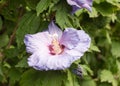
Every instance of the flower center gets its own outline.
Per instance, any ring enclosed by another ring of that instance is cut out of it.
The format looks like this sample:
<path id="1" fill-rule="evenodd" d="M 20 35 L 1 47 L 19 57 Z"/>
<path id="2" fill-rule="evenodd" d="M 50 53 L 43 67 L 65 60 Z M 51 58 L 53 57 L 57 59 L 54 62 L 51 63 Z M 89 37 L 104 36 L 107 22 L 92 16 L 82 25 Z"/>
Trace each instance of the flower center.
<path id="1" fill-rule="evenodd" d="M 64 49 L 64 46 L 59 44 L 59 42 L 55 37 L 52 41 L 51 45 L 49 45 L 50 54 L 54 55 L 58 55 L 62 53 Z"/>

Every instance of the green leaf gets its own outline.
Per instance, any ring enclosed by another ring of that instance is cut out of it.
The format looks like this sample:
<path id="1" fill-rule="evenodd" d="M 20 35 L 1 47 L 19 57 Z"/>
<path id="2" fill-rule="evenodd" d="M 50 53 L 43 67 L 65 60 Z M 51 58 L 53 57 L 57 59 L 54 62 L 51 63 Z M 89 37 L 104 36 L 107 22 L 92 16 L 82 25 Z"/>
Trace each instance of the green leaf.
<path id="1" fill-rule="evenodd" d="M 111 72 L 111 71 L 104 69 L 106 70 L 102 70 L 100 74 L 100 78 L 101 82 L 105 82 L 112 83 L 113 86 L 117 86 L 117 82 L 114 78 L 114 77 Z"/>
<path id="2" fill-rule="evenodd" d="M 94 2 L 96 2 L 97 4 L 101 4 L 99 3 L 106 1 L 104 0 L 94 0 Z"/>
<path id="3" fill-rule="evenodd" d="M 9 38 L 7 34 L 3 34 L 1 35 L 0 36 L 0 48 L 3 47 L 4 47 L 8 44 L 9 40 Z"/>
<path id="4" fill-rule="evenodd" d="M 19 48 L 23 43 L 24 37 L 26 34 L 30 34 L 34 33 L 39 29 L 40 23 L 40 17 L 36 16 L 36 13 L 32 12 L 28 12 L 30 13 L 26 13 L 22 18 L 19 24 L 18 29 L 16 33 L 16 37 L 17 39 L 16 40 Z"/>
<path id="5" fill-rule="evenodd" d="M 1 61 L 0 63 L 0 75 L 3 76 L 3 73 Z"/>
<path id="6" fill-rule="evenodd" d="M 80 83 L 80 86 L 97 86 L 95 82 L 91 77 L 87 76 L 85 77 L 84 78 Z"/>
<path id="7" fill-rule="evenodd" d="M 114 41 L 112 42 L 112 46 L 111 50 L 112 54 L 116 57 L 120 57 L 120 42 Z"/>
<path id="8" fill-rule="evenodd" d="M 109 45 L 110 44 L 112 43 L 110 35 L 108 31 L 106 31 L 106 37 Z"/>
<path id="9" fill-rule="evenodd" d="M 20 86 L 62 86 L 64 78 L 65 79 L 66 79 L 65 76 L 66 78 L 65 73 L 63 73 L 59 71 L 44 71 L 30 70 L 32 69 L 28 70 L 23 74 L 20 82 Z"/>
<path id="10" fill-rule="evenodd" d="M 26 2 L 28 7 L 31 9 L 36 10 L 36 7 L 38 3 L 40 0 L 25 0 L 25 2 Z"/>
<path id="11" fill-rule="evenodd" d="M 9 48 L 11 49 L 6 49 L 4 52 L 4 53 L 7 59 L 8 58 L 16 58 L 18 56 L 19 52 L 20 51 L 16 48 Z M 12 53 L 12 54 L 11 55 L 11 53 Z"/>
<path id="12" fill-rule="evenodd" d="M 72 26 L 71 27 L 77 28 L 81 28 L 82 30 L 82 27 L 80 25 L 79 19 L 76 17 L 72 15 L 69 15 L 70 21 L 71 19 L 70 26 L 68 26 L 68 27 Z"/>
<path id="13" fill-rule="evenodd" d="M 0 31 L 2 29 L 2 25 L 3 23 L 0 15 Z"/>
<path id="14" fill-rule="evenodd" d="M 64 78 L 65 79 L 66 79 L 66 75 L 65 77 L 64 73 L 62 73 L 59 71 L 50 71 L 46 72 L 46 73 L 44 77 L 42 82 L 42 86 L 62 86 Z"/>
<path id="15" fill-rule="evenodd" d="M 73 75 L 68 69 L 67 72 L 67 79 L 64 81 L 65 85 L 66 86 L 79 86 L 79 84 L 75 76 L 76 75 Z"/>
<path id="16" fill-rule="evenodd" d="M 111 86 L 112 84 L 111 83 L 103 82 L 98 85 L 100 86 Z"/>
<path id="17" fill-rule="evenodd" d="M 86 65 L 79 65 L 82 67 L 83 71 L 83 75 L 90 75 L 88 74 L 93 75 L 93 71 L 90 69 L 91 68 Z"/>
<path id="18" fill-rule="evenodd" d="M 113 13 L 112 15 L 111 13 L 111 17 L 110 15 L 112 22 L 116 22 L 114 21 L 117 20 L 117 17 L 115 13 Z"/>
<path id="19" fill-rule="evenodd" d="M 81 85 L 79 86 L 97 86 L 95 82 L 93 81 L 95 80 L 90 79 L 92 80 L 89 80 L 83 81 Z"/>
<path id="20" fill-rule="evenodd" d="M 1 13 L 0 14 L 2 14 L 3 15 L 5 19 L 16 22 L 17 21 L 19 16 L 20 16 L 21 12 L 20 14 L 21 11 L 20 10 L 21 7 L 24 7 L 25 3 L 24 4 L 24 0 L 10 0 L 10 2 L 9 2 L 6 0 L 4 0 L 3 3 L 4 3 L 3 6 L 4 7 L 0 7 Z M 7 3 L 7 7 L 6 5 Z M 4 1 L 5 1 L 6 2 L 4 2 Z"/>
<path id="21" fill-rule="evenodd" d="M 67 10 L 67 6 L 66 6 L 64 1 L 59 4 L 61 5 L 56 8 L 57 10 L 55 17 L 56 17 L 56 21 L 61 28 L 65 28 L 69 26 L 70 28 L 72 25 L 68 16 L 68 14 L 69 14 Z"/>
<path id="22" fill-rule="evenodd" d="M 110 83 L 114 80 L 114 78 L 111 72 L 112 71 L 106 70 L 102 70 L 100 74 L 100 78 L 101 82 L 106 82 L 106 81 Z"/>
<path id="23" fill-rule="evenodd" d="M 55 4 L 56 4 L 61 0 L 50 0 Z"/>
<path id="24" fill-rule="evenodd" d="M 113 5 L 120 7 L 119 1 L 120 2 L 119 0 L 106 0 L 107 2 Z"/>
<path id="25" fill-rule="evenodd" d="M 67 77 L 68 77 L 66 82 L 65 80 L 65 86 L 73 86 L 73 79 L 70 71 L 68 69 L 67 73 Z"/>
<path id="26" fill-rule="evenodd" d="M 107 17 L 105 17 L 101 15 L 97 17 L 92 19 L 93 18 L 89 18 L 88 16 L 83 15 L 83 20 L 80 21 L 82 26 L 82 27 L 86 28 L 87 32 L 89 29 L 89 33 L 90 35 L 90 32 L 93 37 L 96 36 L 104 36 L 104 34 L 101 35 L 100 31 L 101 33 L 101 31 L 105 33 L 106 31 L 107 30 L 103 29 L 106 25 L 110 23 L 110 19 Z M 103 30 L 100 30 L 101 29 Z M 94 33 L 93 34 L 93 32 L 94 32 Z"/>
<path id="27" fill-rule="evenodd" d="M 120 11 L 118 11 L 116 15 L 117 16 L 117 20 L 120 24 Z"/>
<path id="28" fill-rule="evenodd" d="M 20 71 L 16 70 L 18 69 L 12 68 L 11 68 L 8 74 L 9 78 L 10 78 L 9 81 L 10 85 L 13 86 L 17 80 L 18 81 L 20 79 L 21 75 Z"/>
<path id="29" fill-rule="evenodd" d="M 120 61 L 117 61 L 118 68 L 118 72 L 120 72 Z"/>
<path id="30" fill-rule="evenodd" d="M 96 10 L 102 14 L 104 16 L 111 16 L 109 15 L 113 14 L 115 7 L 112 5 L 106 2 L 102 2 L 102 3 L 95 5 Z"/>
<path id="31" fill-rule="evenodd" d="M 95 45 L 96 44 L 91 43 L 90 48 L 90 50 L 98 52 L 100 52 L 99 48 Z"/>
<path id="32" fill-rule="evenodd" d="M 26 68 L 28 67 L 27 61 L 27 57 L 23 57 L 22 60 L 19 61 L 17 65 L 15 65 L 15 67 Z"/>
<path id="33" fill-rule="evenodd" d="M 36 9 L 37 13 L 37 16 L 49 7 L 51 0 L 40 0 L 38 4 L 37 5 Z"/>
<path id="34" fill-rule="evenodd" d="M 40 79 L 39 84 L 39 85 L 41 86 L 41 79 L 40 81 L 41 77 L 42 77 L 44 76 L 40 76 L 39 72 L 34 70 L 28 70 L 24 72 L 21 78 L 20 82 L 20 86 L 37 86 L 35 84 L 38 84 L 38 83 L 36 83 L 38 79 L 39 81 Z"/>
<path id="35" fill-rule="evenodd" d="M 108 69 L 114 74 L 117 73 L 118 69 L 117 60 L 115 57 L 108 57 L 107 56 L 105 65 L 107 68 Z M 114 66 L 113 64 L 114 62 Z"/>
<path id="36" fill-rule="evenodd" d="M 96 9 L 93 7 L 92 8 L 92 12 L 89 12 L 89 17 L 94 18 L 94 17 L 98 17 L 98 13 Z"/>

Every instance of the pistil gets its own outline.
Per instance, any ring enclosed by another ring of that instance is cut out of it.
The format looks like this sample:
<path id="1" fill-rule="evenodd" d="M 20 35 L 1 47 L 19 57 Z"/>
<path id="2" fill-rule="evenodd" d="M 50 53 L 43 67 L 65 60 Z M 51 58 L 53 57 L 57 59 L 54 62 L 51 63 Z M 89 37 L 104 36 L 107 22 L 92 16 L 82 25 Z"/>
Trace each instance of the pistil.
<path id="1" fill-rule="evenodd" d="M 64 46 L 62 45 L 60 45 L 59 41 L 57 39 L 53 39 L 51 43 L 51 45 L 49 45 L 50 54 L 54 55 L 58 55 L 62 53 L 64 49 Z"/>

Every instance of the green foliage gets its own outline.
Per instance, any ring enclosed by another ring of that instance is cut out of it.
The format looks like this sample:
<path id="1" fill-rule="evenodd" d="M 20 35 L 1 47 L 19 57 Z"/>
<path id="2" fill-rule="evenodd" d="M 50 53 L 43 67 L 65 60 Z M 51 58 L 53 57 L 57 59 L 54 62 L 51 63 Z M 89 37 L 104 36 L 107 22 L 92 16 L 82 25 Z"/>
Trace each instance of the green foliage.
<path id="1" fill-rule="evenodd" d="M 0 36 L 0 48 L 3 47 L 5 47 L 7 44 L 9 40 L 8 35 L 6 34 L 4 34 Z"/>
<path id="2" fill-rule="evenodd" d="M 31 32 L 31 34 L 36 32 L 38 30 L 40 21 L 40 18 L 36 16 L 37 15 L 33 12 L 29 12 L 24 15 L 19 23 L 18 27 L 19 27 L 16 33 L 17 35 L 16 34 L 17 41 L 16 39 L 18 46 L 19 46 L 23 44 L 23 42 L 25 34 L 30 34 Z M 27 29 L 28 28 L 30 29 Z"/>
<path id="3" fill-rule="evenodd" d="M 25 57 L 21 59 L 15 66 L 15 67 L 22 68 L 27 68 L 28 66 L 27 62 L 27 58 Z"/>
<path id="4" fill-rule="evenodd" d="M 66 79 L 66 74 L 59 71 L 38 71 L 30 69 L 31 70 L 27 70 L 27 71 L 23 73 L 20 83 L 20 86 L 62 86 L 64 79 Z"/>
<path id="5" fill-rule="evenodd" d="M 19 80 L 21 76 L 21 72 L 18 70 L 14 68 L 10 68 L 12 69 L 8 72 L 8 76 L 10 77 L 10 82 L 9 80 L 10 83 L 9 84 L 10 86 L 14 85 L 18 80 L 19 82 Z"/>
<path id="6" fill-rule="evenodd" d="M 106 70 L 102 70 L 100 76 L 100 78 L 101 82 L 105 82 L 112 83 L 112 86 L 118 86 L 117 83 L 117 82 L 114 78 L 114 77 L 111 72 L 112 71 Z"/>
<path id="7" fill-rule="evenodd" d="M 26 3 L 29 8 L 33 10 L 36 10 L 36 5 L 38 4 L 39 0 L 25 0 Z"/>
<path id="8" fill-rule="evenodd" d="M 67 79 L 65 81 L 65 86 L 79 86 L 79 84 L 77 80 L 73 74 L 71 74 L 71 73 L 68 69 L 67 72 Z"/>
<path id="9" fill-rule="evenodd" d="M 0 31 L 2 29 L 2 25 L 3 23 L 1 17 L 0 18 Z"/>
<path id="10" fill-rule="evenodd" d="M 94 80 L 91 79 L 91 77 L 84 77 L 84 78 L 82 82 L 80 82 L 80 86 L 97 86 Z"/>
<path id="11" fill-rule="evenodd" d="M 104 16 L 108 16 L 112 14 L 114 12 L 115 8 L 114 6 L 106 2 L 102 2 L 102 3 L 95 5 L 95 6 L 98 11 L 99 12 Z"/>
<path id="12" fill-rule="evenodd" d="M 116 57 L 120 57 L 120 52 L 119 54 L 120 50 L 120 43 L 118 42 L 113 42 L 112 45 L 112 49 L 111 50 L 112 54 Z"/>
<path id="13" fill-rule="evenodd" d="M 40 0 L 36 7 L 37 15 L 38 15 L 42 12 L 47 9 L 50 4 L 51 0 Z"/>
<path id="14" fill-rule="evenodd" d="M 56 9 L 57 9 L 56 16 L 56 21 L 59 25 L 60 26 L 62 27 L 60 28 L 65 28 L 66 26 L 70 26 L 68 27 L 72 26 L 70 22 L 70 19 L 68 17 L 68 11 L 66 7 L 65 1 L 61 1 L 60 4 Z M 63 15 L 65 16 L 62 16 Z"/>
<path id="15" fill-rule="evenodd" d="M 120 0 L 93 0 L 92 12 L 89 12 L 85 9 L 78 10 L 74 15 L 71 15 L 72 6 L 68 5 L 68 4 L 66 0 L 0 0 L 0 86 L 120 86 L 120 30 Z M 81 57 L 81 59 L 74 62 L 71 67 L 65 70 L 57 71 L 43 71 L 33 70 L 33 68 L 30 68 L 27 63 L 27 58 L 30 56 L 26 52 L 24 44 L 24 38 L 26 34 L 33 34 L 41 31 L 45 31 L 47 28 L 51 20 L 54 20 L 57 25 L 63 30 L 66 28 L 71 27 L 78 29 L 82 29 L 86 31 L 85 32 L 89 34 L 92 40 L 91 45 L 89 51 L 85 53 L 83 57 Z M 76 68 L 79 64 L 83 72 L 81 77 L 73 73 L 72 69 Z"/>

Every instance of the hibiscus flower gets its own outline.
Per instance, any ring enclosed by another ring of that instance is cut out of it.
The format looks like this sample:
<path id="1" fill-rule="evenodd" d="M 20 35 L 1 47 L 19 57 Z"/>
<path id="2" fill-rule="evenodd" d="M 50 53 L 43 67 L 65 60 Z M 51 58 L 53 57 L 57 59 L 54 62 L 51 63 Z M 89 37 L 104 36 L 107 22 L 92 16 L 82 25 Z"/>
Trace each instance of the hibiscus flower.
<path id="1" fill-rule="evenodd" d="M 62 30 L 53 23 L 55 22 L 51 22 L 48 27 L 48 30 L 43 32 L 41 32 L 34 34 L 29 34 L 25 35 L 24 44 L 25 42 L 27 52 L 31 54 L 31 55 L 28 59 L 28 64 L 29 66 L 34 68 L 38 70 L 62 70 L 67 68 L 76 60 L 80 59 L 81 55 L 82 57 L 85 51 L 86 52 L 90 46 L 91 39 L 90 38 L 88 34 L 87 34 L 82 30 L 77 30 L 73 28 L 65 28 L 64 32 L 62 32 Z"/>
<path id="2" fill-rule="evenodd" d="M 82 8 L 85 8 L 91 12 L 92 10 L 91 5 L 92 7 L 92 0 L 67 0 L 68 4 L 72 6 L 73 7 L 72 14 L 76 12 L 78 10 Z"/>

